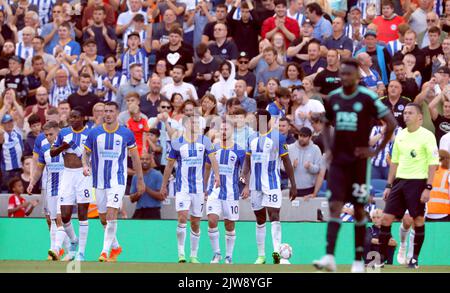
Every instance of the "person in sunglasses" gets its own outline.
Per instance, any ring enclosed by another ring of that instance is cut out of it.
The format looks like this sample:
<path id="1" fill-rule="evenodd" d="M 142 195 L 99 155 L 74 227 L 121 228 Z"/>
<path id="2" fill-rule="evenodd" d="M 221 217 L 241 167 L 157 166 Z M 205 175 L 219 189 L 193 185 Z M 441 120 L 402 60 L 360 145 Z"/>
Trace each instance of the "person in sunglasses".
<path id="1" fill-rule="evenodd" d="M 172 138 L 174 139 L 180 136 L 184 128 L 174 119 L 170 118 L 169 114 L 172 109 L 171 103 L 167 98 L 161 97 L 159 102 L 158 111 L 158 115 L 149 119 L 148 121 L 148 125 L 150 129 L 155 128 L 160 131 L 159 144 L 162 148 L 160 167 L 161 165 L 160 171 L 164 170 L 167 163 L 167 156 L 170 150 L 170 142 Z"/>
<path id="2" fill-rule="evenodd" d="M 236 80 L 245 80 L 245 81 L 247 85 L 247 95 L 251 97 L 253 96 L 253 91 L 256 85 L 256 77 L 254 73 L 250 71 L 249 70 L 250 55 L 247 52 L 243 51 L 239 54 L 237 61 L 237 65 Z"/>

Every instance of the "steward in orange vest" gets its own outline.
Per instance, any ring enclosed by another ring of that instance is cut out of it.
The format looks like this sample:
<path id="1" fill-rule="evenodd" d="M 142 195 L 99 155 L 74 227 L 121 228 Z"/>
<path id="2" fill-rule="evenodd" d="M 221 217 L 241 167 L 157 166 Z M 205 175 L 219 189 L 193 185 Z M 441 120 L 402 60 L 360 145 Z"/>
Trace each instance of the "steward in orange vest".
<path id="1" fill-rule="evenodd" d="M 440 167 L 436 170 L 432 184 L 433 188 L 430 194 L 430 199 L 427 204 L 427 214 L 426 212 L 427 221 L 450 221 L 450 194 L 449 190 L 450 162 L 450 153 L 444 150 L 439 150 Z"/>

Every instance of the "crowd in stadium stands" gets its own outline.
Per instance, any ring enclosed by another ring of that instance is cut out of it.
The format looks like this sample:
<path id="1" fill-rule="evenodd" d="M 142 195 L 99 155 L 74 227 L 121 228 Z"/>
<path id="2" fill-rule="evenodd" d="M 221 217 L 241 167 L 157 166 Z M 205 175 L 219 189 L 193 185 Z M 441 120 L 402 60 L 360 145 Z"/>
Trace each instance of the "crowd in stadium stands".
<path id="1" fill-rule="evenodd" d="M 322 130 L 327 94 L 341 86 L 339 71 L 341 58 L 354 57 L 360 64 L 360 84 L 375 92 L 384 104 L 390 108 L 399 124 L 393 136 L 405 126 L 402 113 L 408 103 L 413 101 L 421 105 L 423 112 L 423 127 L 433 132 L 441 149 L 450 153 L 450 0 L 177 0 L 0 0 L 0 100 L 1 190 L 12 194 L 9 204 L 10 216 L 18 217 L 30 214 L 37 201 L 27 202 L 21 195 L 30 180 L 34 141 L 47 121 L 57 121 L 62 128 L 68 126 L 70 109 L 79 109 L 88 128 L 101 125 L 105 102 L 114 101 L 120 105 L 119 121 L 134 133 L 142 162 L 147 190 L 141 197 L 136 195 L 136 179 L 130 167 L 127 192 L 137 204 L 134 218 L 160 218 L 162 172 L 166 165 L 171 140 L 183 133 L 182 118 L 186 115 L 200 115 L 203 131 L 214 143 L 219 141 L 215 116 L 233 118 L 236 143 L 245 148 L 248 135 L 255 131 L 249 126 L 251 113 L 262 108 L 268 110 L 272 116 L 271 124 L 286 136 L 299 196 L 306 199 L 324 195 L 326 168 Z M 372 160 L 372 181 L 381 182 L 387 178 L 394 136 L 390 144 Z M 382 140 L 386 125 L 375 121 L 371 134 L 370 145 L 376 147 Z M 352 222 L 352 206 L 346 204 L 341 218 Z M 372 195 L 380 197 L 385 185 L 377 189 L 373 183 Z M 289 188 L 286 174 L 282 170 L 283 189 Z M 376 208 L 373 203 L 367 207 L 368 213 Z"/>

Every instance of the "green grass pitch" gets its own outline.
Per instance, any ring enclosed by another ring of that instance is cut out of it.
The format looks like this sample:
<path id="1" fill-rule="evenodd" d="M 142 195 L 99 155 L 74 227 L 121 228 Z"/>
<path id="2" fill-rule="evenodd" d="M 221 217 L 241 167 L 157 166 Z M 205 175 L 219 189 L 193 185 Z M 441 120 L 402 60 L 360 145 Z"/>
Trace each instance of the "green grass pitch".
<path id="1" fill-rule="evenodd" d="M 209 264 L 199 264 L 157 263 L 139 263 L 121 262 L 113 263 L 81 262 L 78 267 L 75 263 L 43 261 L 0 261 L 0 273 L 34 273 L 42 273 L 46 272 L 53 273 L 80 272 L 85 273 L 134 273 L 136 272 L 185 273 L 266 273 L 276 272 L 278 273 L 284 272 L 289 273 L 316 272 L 312 265 L 272 265 L 268 264 L 264 265 L 240 264 L 239 265 Z M 383 272 L 389 273 L 408 272 L 426 273 L 439 272 L 443 272 L 450 273 L 450 266 L 421 266 L 418 270 L 413 270 L 400 266 L 388 266 L 380 270 Z M 338 272 L 350 272 L 350 265 L 338 265 Z"/>

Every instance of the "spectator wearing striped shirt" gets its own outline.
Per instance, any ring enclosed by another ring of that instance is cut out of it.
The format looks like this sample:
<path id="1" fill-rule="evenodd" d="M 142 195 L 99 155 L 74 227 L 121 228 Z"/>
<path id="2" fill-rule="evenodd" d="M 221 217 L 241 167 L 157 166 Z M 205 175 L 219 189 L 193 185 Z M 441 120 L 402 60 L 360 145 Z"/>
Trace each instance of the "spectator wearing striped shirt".
<path id="1" fill-rule="evenodd" d="M 24 60 L 26 60 L 34 55 L 34 50 L 32 45 L 32 41 L 35 36 L 35 30 L 31 27 L 27 26 L 21 31 L 22 33 L 22 40 L 17 44 L 16 49 L 16 55 L 23 59 Z"/>
<path id="2" fill-rule="evenodd" d="M 348 17 L 348 21 L 344 32 L 347 37 L 353 40 L 353 54 L 356 50 L 356 48 L 361 47 L 361 43 L 366 32 L 366 25 L 362 24 L 363 20 L 360 6 L 353 6 L 350 10 Z"/>
<path id="3" fill-rule="evenodd" d="M 49 23 L 52 15 L 52 9 L 56 3 L 56 0 L 29 0 L 30 4 L 34 4 L 38 9 L 39 20 L 41 25 L 43 25 Z"/>
<path id="4" fill-rule="evenodd" d="M 372 167 L 372 179 L 382 179 L 387 180 L 389 171 L 390 154 L 391 154 L 393 143 L 396 135 L 401 128 L 397 127 L 394 132 L 390 140 L 383 150 L 380 151 L 376 156 L 371 159 Z M 377 148 L 381 142 L 385 134 L 386 124 L 381 120 L 381 125 L 377 125 L 372 128 L 370 136 L 369 145 L 374 148 Z"/>
<path id="5" fill-rule="evenodd" d="M 56 107 L 58 106 L 59 102 L 66 100 L 75 90 L 74 84 L 78 74 L 67 62 L 61 58 L 57 58 L 58 65 L 51 69 L 47 76 L 46 81 L 47 84 L 50 89 L 50 93 L 49 102 L 51 106 Z M 70 80 L 69 77 L 69 71 L 70 73 Z"/>
<path id="6" fill-rule="evenodd" d="M 21 158 L 24 150 L 23 139 L 22 132 L 23 134 L 23 110 L 20 105 L 18 105 L 16 101 L 8 101 L 5 95 L 5 103 L 0 111 L 1 128 L 0 129 L 0 140 L 1 150 L 0 154 L 1 160 L 2 182 L 2 191 L 8 191 L 8 182 L 14 177 L 19 177 L 22 170 Z M 6 112 L 14 106 L 18 115 L 18 122 L 16 123 L 11 115 L 6 113 Z"/>

